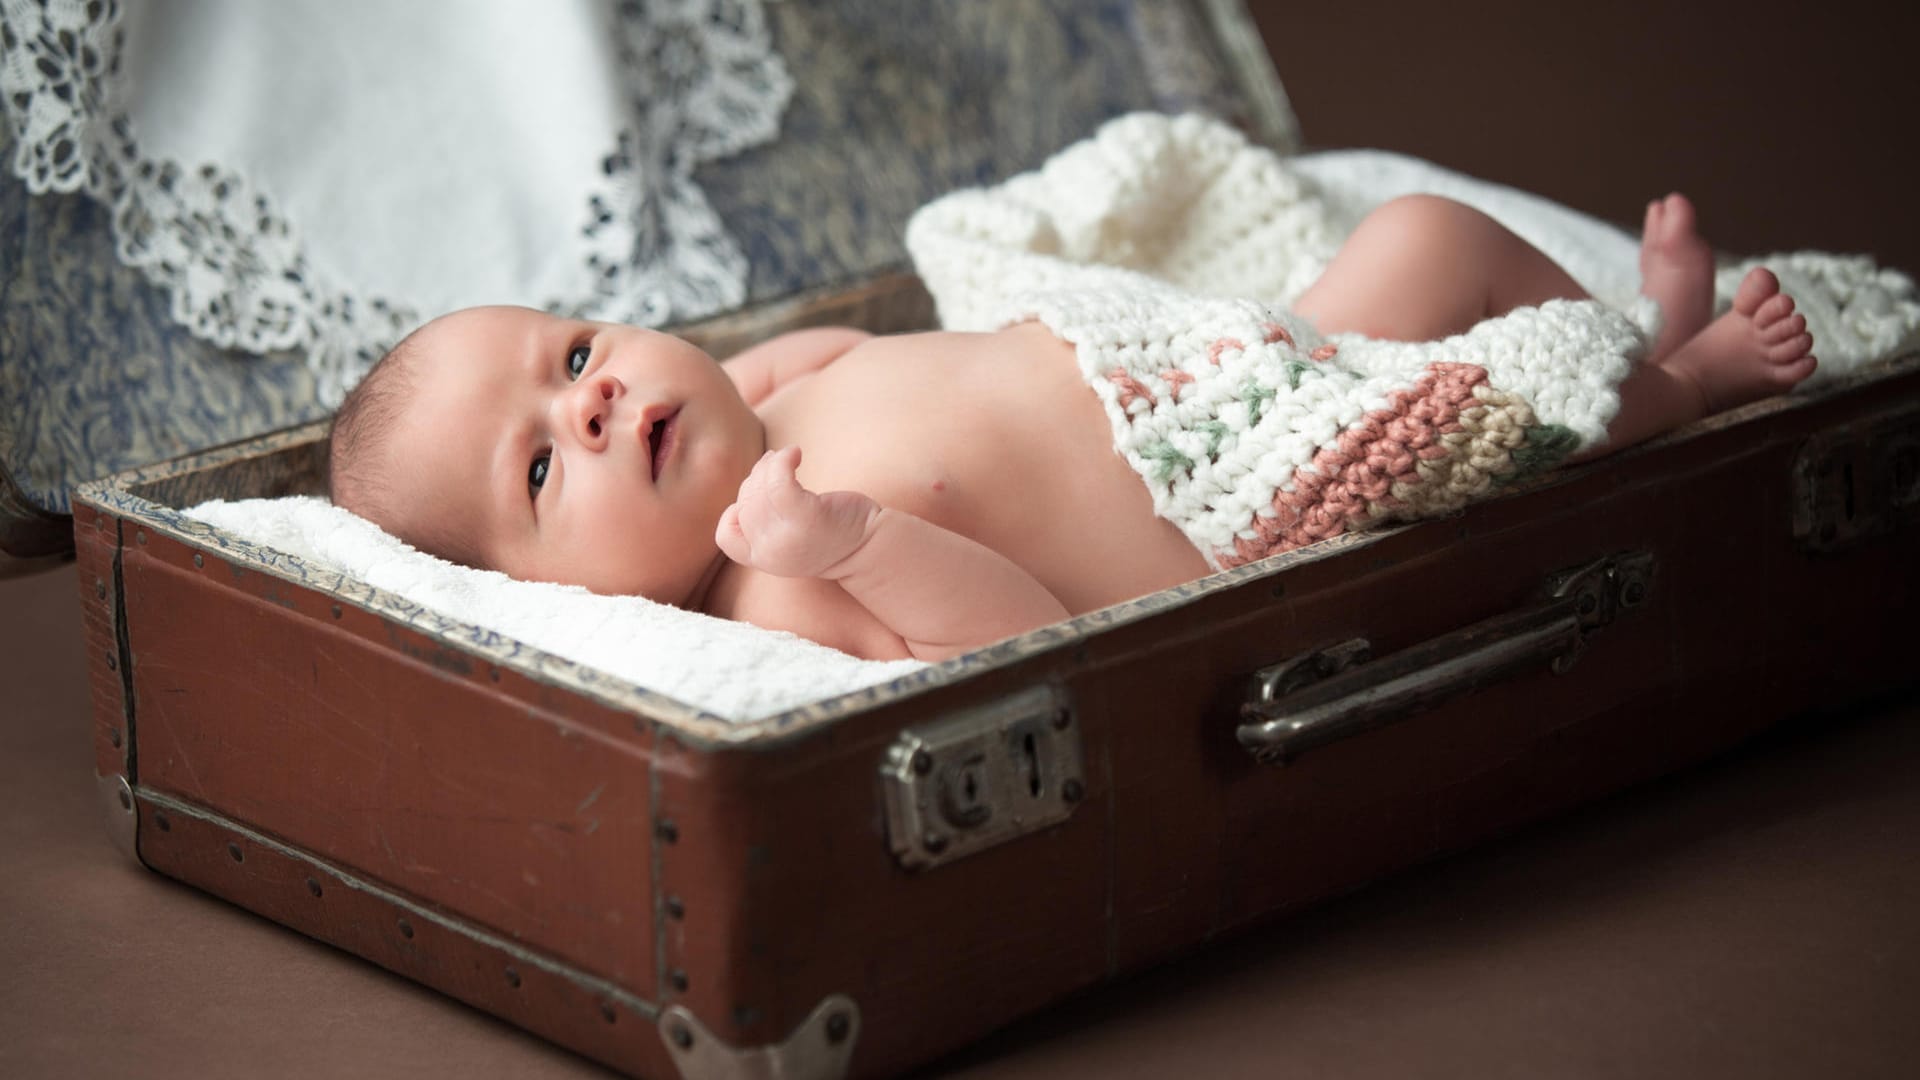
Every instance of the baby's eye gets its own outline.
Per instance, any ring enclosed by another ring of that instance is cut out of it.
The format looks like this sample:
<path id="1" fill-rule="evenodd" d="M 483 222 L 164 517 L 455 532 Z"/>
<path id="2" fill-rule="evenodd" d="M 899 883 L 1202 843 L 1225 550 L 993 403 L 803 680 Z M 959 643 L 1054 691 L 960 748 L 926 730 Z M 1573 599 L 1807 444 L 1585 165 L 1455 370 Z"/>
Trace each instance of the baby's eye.
<path id="1" fill-rule="evenodd" d="M 532 461 L 528 476 L 529 491 L 532 496 L 537 497 L 546 480 L 550 464 L 550 455 L 543 454 Z"/>
<path id="2" fill-rule="evenodd" d="M 590 345 L 578 345 L 571 350 L 567 358 L 567 368 L 571 377 L 576 379 L 584 372 L 591 354 Z"/>

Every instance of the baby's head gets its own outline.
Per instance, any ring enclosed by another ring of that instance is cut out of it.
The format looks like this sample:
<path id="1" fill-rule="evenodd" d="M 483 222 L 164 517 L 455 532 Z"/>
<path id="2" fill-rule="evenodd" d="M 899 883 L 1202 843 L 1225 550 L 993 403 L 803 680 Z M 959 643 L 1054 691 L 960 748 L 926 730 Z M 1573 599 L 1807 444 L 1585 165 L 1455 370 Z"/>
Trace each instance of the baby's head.
<path id="1" fill-rule="evenodd" d="M 572 321 L 525 308 L 491 307 L 459 311 L 422 326 L 388 354 L 349 396 L 334 421 L 330 452 L 330 490 L 333 500 L 423 550 L 466 565 L 501 570 L 518 579 L 579 584 L 601 593 L 640 595 L 670 603 L 688 602 L 722 558 L 712 538 L 720 516 L 765 448 L 764 431 L 724 370 L 701 350 L 672 336 L 633 327 Z"/>

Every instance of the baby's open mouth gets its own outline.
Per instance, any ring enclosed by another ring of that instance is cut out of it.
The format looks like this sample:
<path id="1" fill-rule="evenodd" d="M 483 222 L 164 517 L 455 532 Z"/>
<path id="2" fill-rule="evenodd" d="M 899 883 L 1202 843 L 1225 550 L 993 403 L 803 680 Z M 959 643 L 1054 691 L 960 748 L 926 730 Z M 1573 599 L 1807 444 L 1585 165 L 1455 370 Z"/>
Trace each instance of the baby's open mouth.
<path id="1" fill-rule="evenodd" d="M 662 472 L 666 460 L 673 450 L 676 441 L 678 409 L 677 409 L 651 424 L 647 437 L 648 441 L 652 478 L 657 481 Z"/>

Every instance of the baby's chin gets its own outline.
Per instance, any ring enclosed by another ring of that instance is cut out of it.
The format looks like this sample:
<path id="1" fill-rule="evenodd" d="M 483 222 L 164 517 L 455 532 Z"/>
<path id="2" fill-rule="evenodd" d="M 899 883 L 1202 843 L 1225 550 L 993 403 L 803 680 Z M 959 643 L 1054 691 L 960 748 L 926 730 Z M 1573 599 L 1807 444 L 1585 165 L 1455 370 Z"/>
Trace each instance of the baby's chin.
<path id="1" fill-rule="evenodd" d="M 696 550 L 681 552 L 673 561 L 676 571 L 665 578 L 655 572 L 624 583 L 607 583 L 610 587 L 600 589 L 588 584 L 589 590 L 614 595 L 637 596 L 660 604 L 697 610 L 714 578 L 728 560 L 715 543 L 709 543 Z"/>

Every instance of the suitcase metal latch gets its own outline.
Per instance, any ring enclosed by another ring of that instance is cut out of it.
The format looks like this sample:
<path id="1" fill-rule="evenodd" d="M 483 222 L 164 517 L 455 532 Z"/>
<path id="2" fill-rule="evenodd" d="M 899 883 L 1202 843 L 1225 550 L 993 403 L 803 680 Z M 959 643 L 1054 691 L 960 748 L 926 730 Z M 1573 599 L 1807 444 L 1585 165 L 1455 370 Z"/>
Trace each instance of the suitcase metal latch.
<path id="1" fill-rule="evenodd" d="M 1804 550 L 1819 553 L 1832 552 L 1897 529 L 1920 514 L 1920 411 L 1909 410 L 1877 417 L 1809 438 L 1796 456 L 1792 468 L 1793 537 Z"/>
<path id="2" fill-rule="evenodd" d="M 889 846 L 901 864 L 913 870 L 936 866 L 1063 821 L 1085 794 L 1078 728 L 1060 690 L 1049 684 L 903 732 L 889 750 L 881 770 Z"/>

